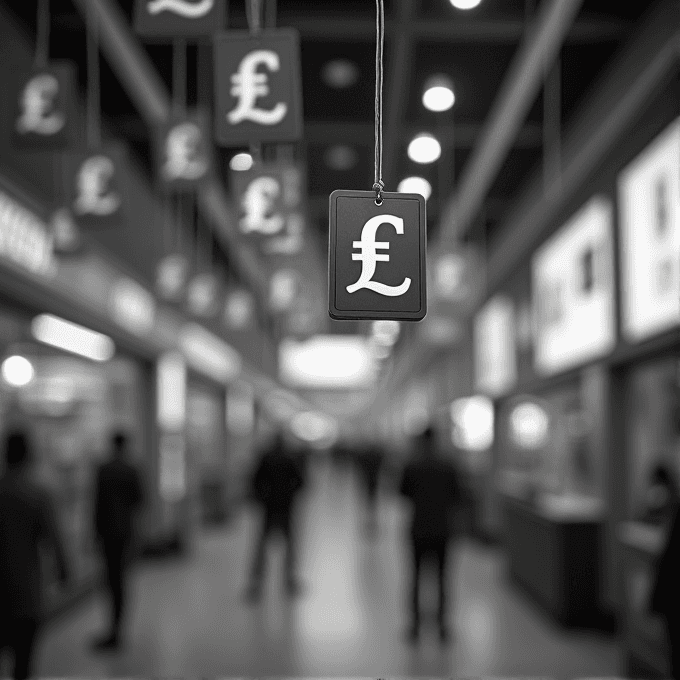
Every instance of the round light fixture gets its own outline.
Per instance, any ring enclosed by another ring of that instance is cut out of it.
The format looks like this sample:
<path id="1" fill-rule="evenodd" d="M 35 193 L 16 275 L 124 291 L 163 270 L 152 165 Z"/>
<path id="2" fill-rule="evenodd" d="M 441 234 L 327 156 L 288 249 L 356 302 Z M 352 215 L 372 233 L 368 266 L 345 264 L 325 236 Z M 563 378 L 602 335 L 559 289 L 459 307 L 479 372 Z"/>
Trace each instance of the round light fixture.
<path id="1" fill-rule="evenodd" d="M 239 153 L 232 157 L 230 164 L 230 168 L 234 171 L 247 171 L 251 169 L 253 165 L 253 160 L 252 156 L 248 153 Z"/>
<path id="2" fill-rule="evenodd" d="M 406 178 L 399 183 L 397 191 L 400 193 L 413 193 L 421 195 L 425 198 L 426 202 L 431 195 L 432 189 L 431 184 L 424 178 L 415 176 Z"/>
<path id="3" fill-rule="evenodd" d="M 357 81 L 359 77 L 359 70 L 355 63 L 346 59 L 336 59 L 325 64 L 322 71 L 322 77 L 325 83 L 329 86 L 336 89 L 345 89 L 353 86 Z"/>
<path id="4" fill-rule="evenodd" d="M 450 0 L 452 5 L 457 9 L 464 10 L 469 10 L 475 8 L 481 4 L 481 0 Z"/>
<path id="5" fill-rule="evenodd" d="M 358 161 L 358 154 L 354 149 L 348 146 L 341 145 L 337 145 L 328 149 L 325 155 L 325 161 L 327 166 L 334 170 L 343 172 L 350 170 L 355 167 Z"/>
<path id="6" fill-rule="evenodd" d="M 430 134 L 424 133 L 415 137 L 410 143 L 408 147 L 408 156 L 413 161 L 422 164 L 432 163 L 439 159 L 441 152 L 441 146 L 437 139 Z"/>
<path id="7" fill-rule="evenodd" d="M 14 387 L 22 387 L 27 385 L 33 380 L 35 373 L 33 366 L 29 360 L 21 356 L 16 355 L 6 358 L 2 365 L 2 377 L 7 384 Z"/>
<path id="8" fill-rule="evenodd" d="M 435 112 L 441 112 L 446 111 L 452 108 L 455 102 L 455 95 L 453 89 L 453 85 L 450 79 L 443 75 L 436 75 L 426 81 L 422 99 L 423 105 L 429 110 Z"/>

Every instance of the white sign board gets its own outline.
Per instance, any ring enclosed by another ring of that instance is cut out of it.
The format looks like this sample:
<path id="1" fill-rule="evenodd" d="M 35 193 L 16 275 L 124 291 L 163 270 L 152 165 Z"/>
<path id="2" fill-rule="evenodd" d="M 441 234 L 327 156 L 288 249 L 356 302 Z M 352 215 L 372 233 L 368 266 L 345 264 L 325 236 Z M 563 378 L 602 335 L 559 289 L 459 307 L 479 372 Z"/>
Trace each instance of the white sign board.
<path id="1" fill-rule="evenodd" d="M 534 362 L 537 371 L 545 375 L 568 369 L 612 351 L 616 342 L 615 294 L 612 222 L 613 209 L 610 201 L 601 197 L 594 197 L 566 224 L 534 254 L 532 265 L 532 294 L 536 323 Z"/>
<path id="2" fill-rule="evenodd" d="M 622 292 L 622 330 L 629 342 L 637 342 L 680 325 L 680 119 L 678 119 L 622 172 L 618 180 Z"/>
<path id="3" fill-rule="evenodd" d="M 487 302 L 475 318 L 474 327 L 474 376 L 476 390 L 493 397 L 505 395 L 517 382 L 517 361 L 515 335 L 515 313 L 513 301 L 503 295 L 497 295 Z"/>

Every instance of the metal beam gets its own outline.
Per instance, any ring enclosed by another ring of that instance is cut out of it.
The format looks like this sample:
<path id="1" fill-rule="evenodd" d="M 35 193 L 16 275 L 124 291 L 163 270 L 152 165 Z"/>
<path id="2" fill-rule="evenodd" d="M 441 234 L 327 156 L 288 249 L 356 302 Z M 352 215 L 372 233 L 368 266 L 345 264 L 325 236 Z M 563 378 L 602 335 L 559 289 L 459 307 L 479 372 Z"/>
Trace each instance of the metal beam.
<path id="1" fill-rule="evenodd" d="M 564 138 L 561 179 L 544 191 L 542 177 L 535 177 L 527 191 L 516 204 L 508 219 L 498 230 L 498 236 L 489 244 L 488 267 L 488 291 L 497 289 L 538 241 L 543 231 L 559 210 L 583 184 L 584 178 L 590 177 L 634 122 L 636 117 L 653 95 L 659 84 L 677 68 L 680 57 L 680 34 L 676 1 L 668 0 L 638 33 L 631 47 L 613 63 L 607 75 L 593 87 L 593 93 Z"/>
<path id="2" fill-rule="evenodd" d="M 540 7 L 535 23 L 530 27 L 525 40 L 518 49 L 487 119 L 485 130 L 463 172 L 457 193 L 450 200 L 444 212 L 440 241 L 456 239 L 471 226 L 511 147 L 517 133 L 524 122 L 542 84 L 546 65 L 553 63 L 584 0 L 546 0 Z"/>
<path id="3" fill-rule="evenodd" d="M 305 143 L 314 145 L 326 146 L 330 143 L 373 147 L 374 139 L 374 127 L 372 123 L 356 122 L 352 123 L 340 122 L 305 122 Z M 454 124 L 438 126 L 433 132 L 437 137 L 444 148 L 456 147 L 466 149 L 473 148 L 483 130 L 482 124 L 467 122 L 457 122 Z M 540 124 L 532 123 L 525 123 L 519 131 L 513 148 L 538 149 L 542 148 L 542 128 Z M 411 123 L 407 123 L 400 142 L 405 146 L 412 137 L 423 130 L 423 126 Z"/>
<path id="4" fill-rule="evenodd" d="M 147 54 L 133 35 L 120 8 L 109 0 L 74 0 L 75 5 L 85 20 L 90 7 L 95 10 L 99 27 L 101 49 L 124 88 L 148 125 L 154 125 L 166 121 L 170 115 L 171 105 L 169 93 Z M 199 194 L 198 200 L 206 219 L 213 227 L 220 241 L 229 251 L 244 279 L 261 295 L 266 294 L 268 278 L 260 260 L 239 242 L 227 209 L 228 203 L 224 190 L 219 181 L 213 180 Z"/>

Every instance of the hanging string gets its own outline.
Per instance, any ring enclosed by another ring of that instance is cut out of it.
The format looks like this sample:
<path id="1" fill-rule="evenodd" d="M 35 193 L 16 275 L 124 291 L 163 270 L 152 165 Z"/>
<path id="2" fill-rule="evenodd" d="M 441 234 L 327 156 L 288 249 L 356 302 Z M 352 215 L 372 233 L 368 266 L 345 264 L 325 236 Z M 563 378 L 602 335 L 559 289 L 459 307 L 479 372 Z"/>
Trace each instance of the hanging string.
<path id="1" fill-rule="evenodd" d="M 36 24 L 37 28 L 36 41 L 35 66 L 38 68 L 43 68 L 47 65 L 49 58 L 50 30 L 50 13 L 49 0 L 38 0 L 37 5 L 37 19 Z"/>
<path id="2" fill-rule="evenodd" d="M 173 41 L 173 105 L 176 113 L 180 115 L 185 112 L 187 97 L 187 47 L 186 40 L 178 38 Z"/>
<path id="3" fill-rule="evenodd" d="M 88 143 L 91 148 L 97 148 L 101 143 L 100 114 L 101 107 L 100 88 L 99 39 L 98 33 L 99 29 L 95 6 L 93 2 L 89 2 L 87 14 L 87 68 L 88 86 L 87 90 L 88 108 Z"/>
<path id="4" fill-rule="evenodd" d="M 384 0 L 376 0 L 376 81 L 375 104 L 375 168 L 373 189 L 376 193 L 376 204 L 380 205 L 382 201 L 382 193 L 385 187 L 382 177 L 383 134 L 382 125 L 383 68 L 384 28 Z"/>
<path id="5" fill-rule="evenodd" d="M 260 32 L 262 25 L 262 0 L 246 0 L 246 13 L 249 29 L 251 34 L 255 34 Z"/>

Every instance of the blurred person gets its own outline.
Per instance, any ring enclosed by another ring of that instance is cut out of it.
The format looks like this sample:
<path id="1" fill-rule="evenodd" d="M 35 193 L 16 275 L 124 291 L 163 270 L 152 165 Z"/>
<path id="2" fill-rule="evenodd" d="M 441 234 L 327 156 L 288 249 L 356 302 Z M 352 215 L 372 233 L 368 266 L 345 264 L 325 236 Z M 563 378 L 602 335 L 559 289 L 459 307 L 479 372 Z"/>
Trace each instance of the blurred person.
<path id="1" fill-rule="evenodd" d="M 295 574 L 296 547 L 294 538 L 293 515 L 295 500 L 304 483 L 300 461 L 292 458 L 288 451 L 283 433 L 279 432 L 275 436 L 271 444 L 264 452 L 254 472 L 251 484 L 251 495 L 256 504 L 260 506 L 263 512 L 263 516 L 250 573 L 250 581 L 246 594 L 247 601 L 254 602 L 260 599 L 265 566 L 267 546 L 272 535 L 278 532 L 282 534 L 285 545 L 285 571 L 286 589 L 289 595 L 299 594 L 300 586 Z"/>
<path id="2" fill-rule="evenodd" d="M 99 467 L 95 486 L 94 527 L 105 565 L 106 585 L 111 603 L 111 616 L 108 634 L 93 643 L 96 650 L 116 649 L 120 646 L 123 615 L 125 609 L 129 567 L 134 543 L 136 518 L 144 499 L 141 477 L 137 469 L 129 460 L 129 445 L 127 436 L 123 433 L 115 433 L 111 440 L 111 458 Z"/>
<path id="3" fill-rule="evenodd" d="M 680 505 L 676 500 L 671 518 L 670 526 L 665 547 L 657 563 L 655 582 L 652 592 L 651 607 L 652 611 L 662 616 L 665 620 L 670 662 L 670 677 L 676 680 L 680 680 L 680 590 L 679 586 L 680 574 Z"/>
<path id="4" fill-rule="evenodd" d="M 17 431 L 9 434 L 5 442 L 6 473 L 0 480 L 0 660 L 3 651 L 9 650 L 13 657 L 12 677 L 21 680 L 31 677 L 35 646 L 43 612 L 42 594 L 43 594 L 41 547 L 49 547 L 54 554 L 58 580 L 63 588 L 67 586 L 69 577 L 62 542 L 55 519 L 56 511 L 51 495 L 35 481 L 32 474 L 33 452 L 28 437 L 25 432 Z"/>
<path id="5" fill-rule="evenodd" d="M 667 465 L 660 463 L 653 470 L 650 476 L 644 500 L 643 521 L 659 525 L 667 525 L 671 519 L 679 498 L 678 489 L 672 473 Z"/>
<path id="6" fill-rule="evenodd" d="M 456 468 L 452 463 L 439 457 L 435 441 L 435 434 L 432 427 L 428 427 L 416 440 L 415 458 L 405 467 L 400 486 L 400 493 L 412 502 L 413 512 L 409 534 L 412 560 L 411 605 L 411 623 L 408 633 L 409 640 L 416 642 L 420 634 L 420 600 L 419 593 L 421 569 L 426 557 L 433 557 L 437 568 L 439 595 L 437 618 L 440 640 L 445 643 L 450 637 L 447 620 L 448 549 L 452 532 L 453 513 L 461 499 L 461 488 Z"/>
<path id="7" fill-rule="evenodd" d="M 377 529 L 378 497 L 378 492 L 383 460 L 383 453 L 377 441 L 371 441 L 358 452 L 358 466 L 365 492 L 367 515 L 367 530 L 370 534 L 374 534 Z"/>

